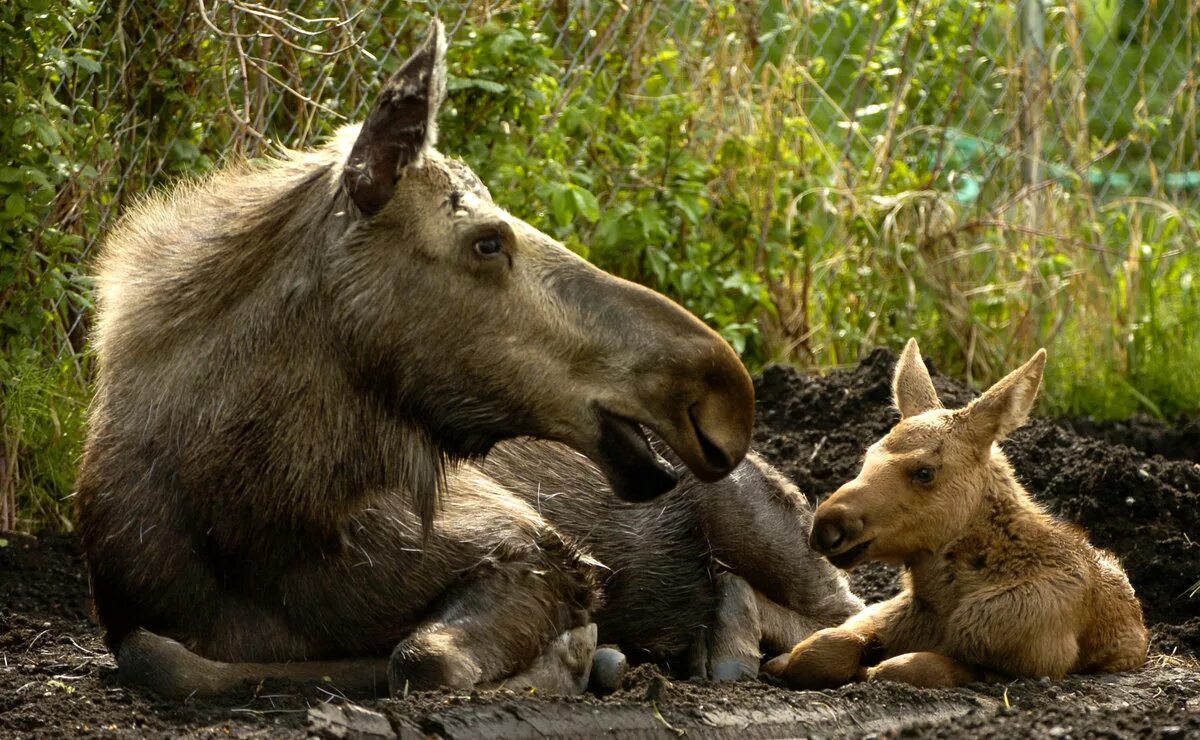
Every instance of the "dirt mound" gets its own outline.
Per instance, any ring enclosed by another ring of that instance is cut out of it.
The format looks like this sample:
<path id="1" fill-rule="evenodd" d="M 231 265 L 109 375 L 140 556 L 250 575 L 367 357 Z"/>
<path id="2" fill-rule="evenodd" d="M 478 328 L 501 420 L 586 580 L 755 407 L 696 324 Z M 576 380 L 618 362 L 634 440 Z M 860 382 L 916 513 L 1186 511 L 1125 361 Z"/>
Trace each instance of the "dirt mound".
<path id="1" fill-rule="evenodd" d="M 1200 419 L 1188 419 L 1180 416 L 1173 425 L 1151 417 L 1142 415 L 1130 419 L 1110 421 L 1087 418 L 1059 419 L 1058 424 L 1079 435 L 1102 440 L 1109 443 L 1131 447 L 1149 456 L 1157 455 L 1168 459 L 1187 460 L 1200 463 Z"/>
<path id="2" fill-rule="evenodd" d="M 547 697 L 502 691 L 419 693 L 400 700 L 351 705 L 318 690 L 290 694 L 265 686 L 242 703 L 163 702 L 116 685 L 114 664 L 88 617 L 86 573 L 70 538 L 55 536 L 38 539 L 6 535 L 9 545 L 0 549 L 0 737 L 122 736 L 261 737 L 480 737 L 594 736 L 677 737 L 680 730 L 699 737 L 823 736 L 992 737 L 1200 736 L 1200 685 L 1194 657 L 1200 650 L 1200 601 L 1183 594 L 1200 576 L 1200 529 L 1197 525 L 1200 469 L 1191 462 L 1150 457 L 1130 446 L 1119 446 L 1119 426 L 1107 426 L 1092 439 L 1052 421 L 1035 420 L 1005 443 L 1011 459 L 1032 492 L 1055 512 L 1090 529 L 1093 540 L 1121 555 L 1145 604 L 1155 653 L 1149 668 L 1116 676 L 1073 676 L 1057 683 L 1029 680 L 943 691 L 924 691 L 891 684 L 862 684 L 824 692 L 788 691 L 762 682 L 722 685 L 669 681 L 650 665 L 636 668 L 619 691 L 608 697 Z M 757 448 L 815 499 L 827 495 L 856 473 L 862 451 L 896 422 L 889 387 L 894 354 L 877 351 L 854 369 L 817 378 L 780 367 L 769 368 L 758 381 Z M 897 588 L 895 571 L 878 565 L 857 569 L 852 577 L 859 593 L 872 601 L 890 596 Z M 974 394 L 965 386 L 935 373 L 934 382 L 947 405 L 966 403 Z"/>

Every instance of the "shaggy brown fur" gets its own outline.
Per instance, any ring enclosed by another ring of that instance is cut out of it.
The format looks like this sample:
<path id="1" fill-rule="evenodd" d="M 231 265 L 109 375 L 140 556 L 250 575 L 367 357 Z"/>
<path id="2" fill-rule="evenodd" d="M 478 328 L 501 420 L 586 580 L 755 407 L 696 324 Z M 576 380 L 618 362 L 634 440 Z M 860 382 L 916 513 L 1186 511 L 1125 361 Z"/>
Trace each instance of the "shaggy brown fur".
<path id="1" fill-rule="evenodd" d="M 812 544 L 838 566 L 849 568 L 869 557 L 904 565 L 905 589 L 893 599 L 870 607 L 841 626 L 816 633 L 765 667 L 795 687 L 823 688 L 865 678 L 898 680 L 922 686 L 952 686 L 996 675 L 1062 678 L 1066 673 L 1126 671 L 1140 666 L 1146 659 L 1148 638 L 1138 600 L 1115 556 L 1091 546 L 1080 529 L 1053 520 L 1022 488 L 996 442 L 1025 422 L 1040 385 L 1046 355 L 1044 349 L 963 410 L 947 411 L 941 407 L 915 341 L 910 341 L 897 366 L 894 383 L 895 402 L 903 417 L 897 427 L 868 450 L 861 473 L 818 507 L 811 535 Z"/>
<path id="2" fill-rule="evenodd" d="M 175 696 L 224 690 L 243 678 L 332 676 L 347 691 L 478 685 L 504 678 L 549 655 L 566 667 L 550 684 L 579 684 L 596 592 L 592 565 L 532 508 L 471 463 L 504 438 L 528 435 L 560 441 L 593 459 L 618 496 L 648 499 L 675 484 L 671 467 L 649 449 L 637 423 L 653 428 L 704 481 L 727 475 L 746 453 L 753 411 L 751 381 L 730 347 L 689 313 L 655 293 L 603 273 L 496 205 L 470 169 L 432 149 L 433 118 L 443 95 L 445 37 L 437 23 L 428 40 L 387 85 L 365 127 L 347 127 L 326 147 L 261 167 L 240 167 L 143 203 L 110 235 L 100 263 L 95 349 L 99 376 L 78 486 L 80 526 L 98 616 L 124 679 Z"/>
<path id="3" fill-rule="evenodd" d="M 753 452 L 724 481 L 706 484 L 685 473 L 678 487 L 653 502 L 633 505 L 614 498 L 599 471 L 584 456 L 550 442 L 522 440 L 501 444 L 481 463 L 482 470 L 527 502 L 557 530 L 599 561 L 605 603 L 593 614 L 602 642 L 618 644 L 635 661 L 652 660 L 683 676 L 728 679 L 756 676 L 763 648 L 773 653 L 786 649 L 819 628 L 835 625 L 863 608 L 838 570 L 812 551 L 807 542 L 813 510 L 801 493 Z"/>

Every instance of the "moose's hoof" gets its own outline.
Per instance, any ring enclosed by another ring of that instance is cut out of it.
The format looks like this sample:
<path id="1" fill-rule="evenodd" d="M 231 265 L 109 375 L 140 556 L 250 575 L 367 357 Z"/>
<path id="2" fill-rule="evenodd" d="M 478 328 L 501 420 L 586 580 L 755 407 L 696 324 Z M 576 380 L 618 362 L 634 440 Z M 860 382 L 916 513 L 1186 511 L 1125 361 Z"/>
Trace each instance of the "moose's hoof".
<path id="1" fill-rule="evenodd" d="M 462 690 L 471 690 L 481 678 L 482 672 L 476 662 L 452 645 L 448 645 L 443 649 L 434 649 L 426 642 L 411 643 L 407 640 L 399 644 L 390 657 L 388 671 L 389 689 L 392 696 L 404 696 L 411 691 L 421 691 L 444 687 Z"/>
<path id="2" fill-rule="evenodd" d="M 725 682 L 756 679 L 758 675 L 758 661 L 752 663 L 736 658 L 725 658 L 715 663 L 711 669 L 711 679 L 715 682 Z"/>
<path id="3" fill-rule="evenodd" d="M 140 629 L 125 637 L 120 646 L 116 657 L 118 678 L 122 685 L 146 689 L 165 699 L 180 700 L 194 695 L 209 696 L 233 690 L 237 685 L 236 681 L 227 680 L 222 670 L 223 664 L 208 660 L 190 651 L 183 644 L 171 639 Z"/>
<path id="4" fill-rule="evenodd" d="M 593 623 L 588 623 L 561 633 L 548 643 L 541 654 L 524 670 L 506 678 L 477 686 L 482 689 L 502 688 L 520 692 L 532 690 L 536 693 L 570 695 L 583 693 L 589 684 L 596 648 L 597 626 Z"/>
<path id="5" fill-rule="evenodd" d="M 620 686 L 628 667 L 627 658 L 620 650 L 610 647 L 602 647 L 597 649 L 593 657 L 589 689 L 595 694 L 606 694 L 617 690 Z"/>

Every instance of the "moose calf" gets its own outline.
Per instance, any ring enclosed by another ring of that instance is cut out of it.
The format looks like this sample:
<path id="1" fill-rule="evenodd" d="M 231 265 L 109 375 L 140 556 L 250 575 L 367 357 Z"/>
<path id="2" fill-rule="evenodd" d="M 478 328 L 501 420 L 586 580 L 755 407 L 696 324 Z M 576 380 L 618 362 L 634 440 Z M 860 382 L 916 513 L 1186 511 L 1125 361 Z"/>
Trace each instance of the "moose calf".
<path id="1" fill-rule="evenodd" d="M 904 566 L 904 588 L 898 596 L 864 610 L 838 627 L 820 630 L 763 668 L 795 688 L 827 688 L 859 680 L 894 680 L 925 687 L 955 686 L 997 675 L 1062 678 L 1066 673 L 1113 672 L 1135 669 L 1146 660 L 1148 637 L 1135 593 L 1114 555 L 1091 546 L 1078 528 L 1054 520 L 1022 488 L 997 442 L 1025 422 L 1040 385 L 1046 356 L 1044 349 L 962 410 L 943 409 L 914 340 L 910 340 L 897 364 L 892 389 L 902 419 L 884 438 L 868 448 L 860 474 L 818 507 L 810 537 L 811 545 L 836 565 L 847 570 L 870 558 Z"/>

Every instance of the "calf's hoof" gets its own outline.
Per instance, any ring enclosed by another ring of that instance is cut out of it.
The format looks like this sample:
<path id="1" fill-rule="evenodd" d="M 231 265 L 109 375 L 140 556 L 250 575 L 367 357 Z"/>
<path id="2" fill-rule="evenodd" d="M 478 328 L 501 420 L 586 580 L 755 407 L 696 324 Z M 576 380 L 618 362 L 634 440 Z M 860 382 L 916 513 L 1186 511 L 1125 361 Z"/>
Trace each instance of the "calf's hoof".
<path id="1" fill-rule="evenodd" d="M 813 690 L 838 687 L 864 678 L 865 672 L 861 666 L 862 653 L 865 647 L 865 640 L 859 635 L 837 628 L 829 628 L 817 632 L 794 647 L 792 651 L 772 659 L 763 666 L 763 672 L 779 679 L 792 688 Z"/>

